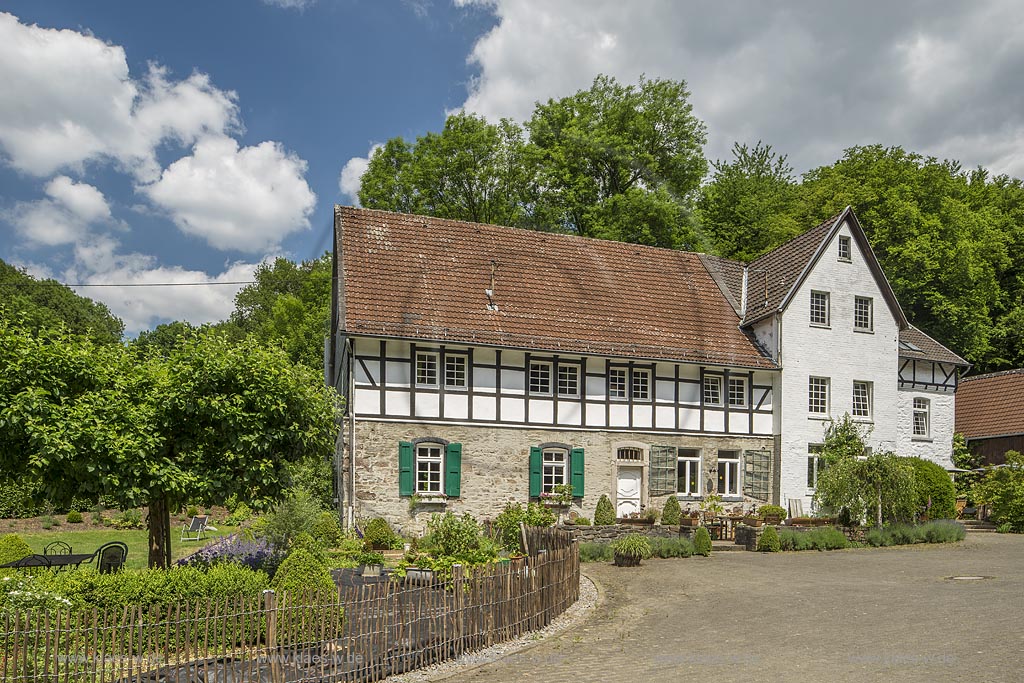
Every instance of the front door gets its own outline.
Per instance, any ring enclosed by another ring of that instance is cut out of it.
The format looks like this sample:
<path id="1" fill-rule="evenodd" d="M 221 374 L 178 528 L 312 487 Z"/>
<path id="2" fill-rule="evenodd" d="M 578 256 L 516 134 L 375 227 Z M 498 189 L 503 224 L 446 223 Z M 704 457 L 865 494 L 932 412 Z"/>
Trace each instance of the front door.
<path id="1" fill-rule="evenodd" d="M 618 518 L 625 517 L 632 513 L 639 513 L 641 508 L 641 488 L 643 468 L 639 467 L 620 466 L 617 473 L 616 510 Z"/>

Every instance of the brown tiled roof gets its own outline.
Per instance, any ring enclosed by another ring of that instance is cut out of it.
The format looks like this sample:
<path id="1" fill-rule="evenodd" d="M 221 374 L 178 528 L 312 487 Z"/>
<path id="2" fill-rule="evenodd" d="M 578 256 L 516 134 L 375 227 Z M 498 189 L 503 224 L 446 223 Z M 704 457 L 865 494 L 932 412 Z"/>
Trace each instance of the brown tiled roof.
<path id="1" fill-rule="evenodd" d="M 336 254 L 340 254 L 342 287 L 340 318 L 342 329 L 352 333 L 429 340 L 491 344 L 520 348 L 644 358 L 659 358 L 759 368 L 776 367 L 738 327 L 739 319 L 696 254 L 602 240 L 347 207 L 336 207 Z M 492 262 L 495 271 L 494 298 L 497 310 L 489 310 L 485 290 L 491 287 Z"/>
<path id="2" fill-rule="evenodd" d="M 1024 433 L 1024 369 L 1011 370 L 966 378 L 962 380 L 956 394 L 955 419 L 955 429 L 969 438 L 981 438 Z"/>
<path id="3" fill-rule="evenodd" d="M 917 328 L 910 325 L 909 329 L 900 330 L 899 340 L 901 344 L 899 351 L 900 356 L 906 358 L 929 360 L 966 366 L 971 364 Z M 910 344 L 918 350 L 903 345 Z"/>
<path id="4" fill-rule="evenodd" d="M 808 231 L 794 238 L 756 259 L 748 265 L 748 303 L 743 324 L 748 325 L 775 313 L 785 297 L 800 277 L 828 234 L 847 210 L 844 210 Z"/>

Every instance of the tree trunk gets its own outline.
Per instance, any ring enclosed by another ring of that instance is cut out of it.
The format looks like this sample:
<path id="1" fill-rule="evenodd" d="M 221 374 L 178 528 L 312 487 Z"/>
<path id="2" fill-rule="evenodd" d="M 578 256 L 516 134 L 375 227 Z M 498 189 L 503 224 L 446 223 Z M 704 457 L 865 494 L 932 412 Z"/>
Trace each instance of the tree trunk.
<path id="1" fill-rule="evenodd" d="M 881 487 L 879 484 L 876 488 L 876 525 L 881 528 L 882 525 L 882 502 Z"/>
<path id="2" fill-rule="evenodd" d="M 170 566 L 171 558 L 169 509 L 166 496 L 158 493 L 149 503 L 149 546 L 148 567 L 153 568 L 166 568 Z"/>

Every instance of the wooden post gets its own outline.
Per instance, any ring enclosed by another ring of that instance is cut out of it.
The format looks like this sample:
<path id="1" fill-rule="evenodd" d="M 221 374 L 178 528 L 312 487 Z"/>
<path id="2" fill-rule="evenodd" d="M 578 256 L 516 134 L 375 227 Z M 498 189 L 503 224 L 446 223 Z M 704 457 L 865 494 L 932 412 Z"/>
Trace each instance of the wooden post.
<path id="1" fill-rule="evenodd" d="M 519 524 L 520 529 L 521 539 L 523 550 L 524 555 L 529 556 L 529 548 L 525 522 L 520 521 Z"/>
<path id="2" fill-rule="evenodd" d="M 277 602 L 275 590 L 264 590 L 263 595 L 263 608 L 266 619 L 266 649 L 273 683 L 281 683 L 283 679 L 282 670 L 277 645 Z"/>

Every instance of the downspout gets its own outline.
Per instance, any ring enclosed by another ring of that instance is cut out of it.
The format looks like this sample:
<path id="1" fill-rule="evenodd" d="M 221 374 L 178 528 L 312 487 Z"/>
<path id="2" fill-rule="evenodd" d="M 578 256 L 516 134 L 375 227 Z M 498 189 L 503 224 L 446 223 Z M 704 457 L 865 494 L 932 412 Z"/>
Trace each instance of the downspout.
<path id="1" fill-rule="evenodd" d="M 355 528 L 355 508 L 354 504 L 355 496 L 355 468 L 354 464 L 356 440 L 355 435 L 355 411 L 353 402 L 349 406 L 349 490 L 346 520 L 346 527 L 351 530 Z M 348 364 L 348 375 L 346 379 L 347 386 L 351 389 L 354 385 L 354 346 L 351 339 L 346 339 L 348 347 L 347 353 L 350 360 Z"/>

